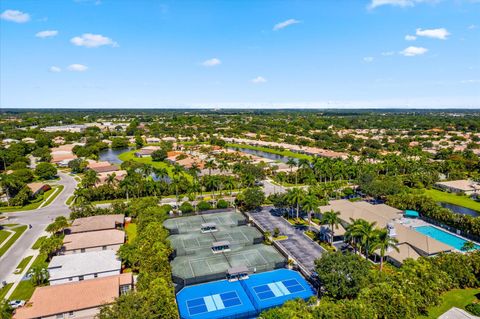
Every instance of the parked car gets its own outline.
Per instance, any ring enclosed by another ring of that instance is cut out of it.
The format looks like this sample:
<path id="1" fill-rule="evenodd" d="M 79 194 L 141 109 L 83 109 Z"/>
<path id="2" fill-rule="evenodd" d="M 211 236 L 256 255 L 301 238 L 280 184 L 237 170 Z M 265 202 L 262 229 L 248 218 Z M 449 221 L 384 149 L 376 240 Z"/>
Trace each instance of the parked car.
<path id="1" fill-rule="evenodd" d="M 16 309 L 25 305 L 25 301 L 23 300 L 13 300 L 9 302 L 10 307 L 14 309 Z"/>

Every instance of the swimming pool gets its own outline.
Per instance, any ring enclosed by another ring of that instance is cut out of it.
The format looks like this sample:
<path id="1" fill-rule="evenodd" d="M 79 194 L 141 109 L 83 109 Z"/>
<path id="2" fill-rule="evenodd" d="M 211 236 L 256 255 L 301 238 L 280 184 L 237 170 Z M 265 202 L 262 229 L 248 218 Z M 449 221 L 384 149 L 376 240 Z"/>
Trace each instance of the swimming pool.
<path id="1" fill-rule="evenodd" d="M 439 241 L 455 248 L 460 251 L 467 240 L 433 226 L 420 226 L 413 228 L 418 232 L 435 239 Z M 475 249 L 480 249 L 480 245 L 475 245 Z"/>

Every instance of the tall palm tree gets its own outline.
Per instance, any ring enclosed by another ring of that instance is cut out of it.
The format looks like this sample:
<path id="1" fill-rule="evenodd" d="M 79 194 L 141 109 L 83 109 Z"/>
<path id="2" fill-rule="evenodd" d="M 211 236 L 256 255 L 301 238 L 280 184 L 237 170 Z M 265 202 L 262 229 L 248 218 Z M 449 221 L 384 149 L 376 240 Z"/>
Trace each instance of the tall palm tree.
<path id="1" fill-rule="evenodd" d="M 224 183 L 225 188 L 228 190 L 229 190 L 230 196 L 232 196 L 232 192 L 235 187 L 235 180 L 234 182 L 233 178 L 227 178 Z"/>
<path id="2" fill-rule="evenodd" d="M 223 160 L 221 160 L 218 166 L 218 168 L 219 168 L 221 172 L 228 172 L 230 170 L 230 166 L 227 161 Z"/>
<path id="3" fill-rule="evenodd" d="M 305 192 L 300 188 L 295 188 L 297 187 L 293 188 L 292 188 L 287 191 L 287 200 L 291 205 L 295 207 L 296 205 L 296 217 L 297 221 L 299 219 L 299 215 L 300 205 L 304 199 L 305 195 Z"/>
<path id="4" fill-rule="evenodd" d="M 323 224 L 327 224 L 330 226 L 331 234 L 330 243 L 332 246 L 333 242 L 335 228 L 337 228 L 341 221 L 339 217 L 340 213 L 340 212 L 332 210 L 325 212 L 322 215 L 322 222 Z"/>
<path id="5" fill-rule="evenodd" d="M 306 196 L 302 202 L 302 205 L 303 209 L 307 211 L 308 217 L 309 227 L 311 223 L 311 217 L 314 213 L 319 211 L 319 207 L 320 203 L 318 199 L 315 195 L 311 194 Z"/>
<path id="6" fill-rule="evenodd" d="M 212 159 L 208 159 L 210 160 L 207 160 L 205 164 L 205 168 L 207 168 L 209 172 L 209 175 L 211 175 L 212 168 L 213 169 L 217 168 L 217 166 L 214 160 Z"/>
<path id="7" fill-rule="evenodd" d="M 114 172 L 111 174 L 107 175 L 106 182 L 107 186 L 114 187 L 117 183 L 118 182 L 116 178 L 116 173 Z"/>
<path id="8" fill-rule="evenodd" d="M 375 240 L 376 234 L 375 228 L 376 222 L 371 223 L 363 219 L 359 219 L 359 220 L 352 229 L 352 233 L 358 238 L 360 243 L 364 250 L 366 259 L 368 259 L 372 244 Z"/>
<path id="9" fill-rule="evenodd" d="M 289 158 L 286 163 L 287 165 L 290 169 L 290 174 L 292 174 L 293 167 L 296 167 L 297 163 L 293 158 Z M 295 173 L 295 178 L 297 182 L 297 177 L 297 176 Z M 296 185 L 298 183 L 296 182 L 295 182 Z"/>
<path id="10" fill-rule="evenodd" d="M 371 246 L 372 251 L 374 251 L 378 249 L 380 250 L 380 272 L 381 270 L 382 272 L 385 253 L 391 248 L 392 248 L 398 252 L 399 248 L 397 247 L 398 241 L 396 238 L 390 237 L 387 229 L 376 230 L 376 236 L 375 240 Z"/>

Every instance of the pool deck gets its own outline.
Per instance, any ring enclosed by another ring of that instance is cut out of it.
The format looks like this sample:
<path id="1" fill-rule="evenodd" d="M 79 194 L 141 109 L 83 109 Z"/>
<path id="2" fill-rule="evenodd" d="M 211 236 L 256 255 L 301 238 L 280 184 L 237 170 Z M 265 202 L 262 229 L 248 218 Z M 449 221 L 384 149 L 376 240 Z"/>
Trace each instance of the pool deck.
<path id="1" fill-rule="evenodd" d="M 423 226 L 428 226 L 433 227 L 452 235 L 462 239 L 466 241 L 470 241 L 479 246 L 480 246 L 480 243 L 477 242 L 450 231 L 444 228 L 429 223 L 423 220 L 419 219 L 415 219 L 403 217 L 399 222 L 401 224 L 406 227 L 412 228 L 412 229 Z M 444 243 L 447 245 L 453 248 L 457 252 L 466 253 L 454 247 L 447 243 Z M 425 236 L 428 236 L 423 233 L 421 233 Z M 437 240 L 439 239 L 433 238 Z"/>

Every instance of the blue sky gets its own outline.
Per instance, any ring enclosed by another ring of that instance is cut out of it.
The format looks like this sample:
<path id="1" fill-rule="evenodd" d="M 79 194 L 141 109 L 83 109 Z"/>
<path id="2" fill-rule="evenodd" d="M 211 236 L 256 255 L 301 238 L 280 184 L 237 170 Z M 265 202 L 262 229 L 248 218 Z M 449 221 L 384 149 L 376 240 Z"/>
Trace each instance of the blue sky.
<path id="1" fill-rule="evenodd" d="M 27 1 L 1 0 L 0 5 L 0 107 L 80 107 L 84 108 L 203 107 L 266 107 L 271 108 L 294 107 L 480 107 L 480 0 L 319 0 L 301 1 L 263 0 L 187 1 L 97 0 Z"/>

